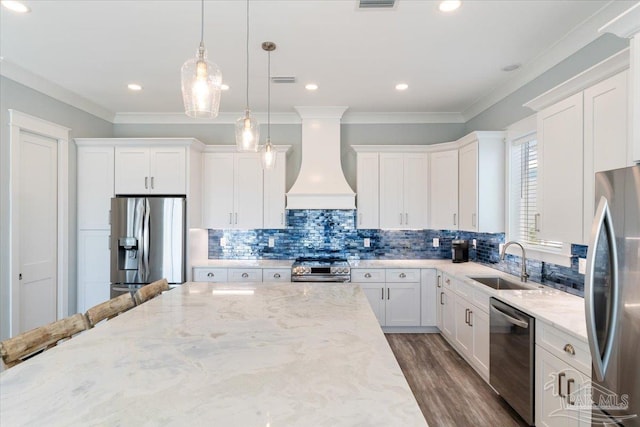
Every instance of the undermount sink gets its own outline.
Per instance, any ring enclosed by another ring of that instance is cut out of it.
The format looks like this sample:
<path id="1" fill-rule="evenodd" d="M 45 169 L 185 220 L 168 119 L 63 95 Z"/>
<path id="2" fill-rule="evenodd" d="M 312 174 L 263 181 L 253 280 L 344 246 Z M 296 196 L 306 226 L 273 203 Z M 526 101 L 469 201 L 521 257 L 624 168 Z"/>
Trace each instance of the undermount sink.
<path id="1" fill-rule="evenodd" d="M 518 283 L 513 281 L 507 280 L 501 277 L 488 277 L 470 277 L 471 279 L 481 283 L 487 286 L 497 290 L 512 290 L 516 289 L 523 290 L 530 290 L 535 288 L 530 285 L 526 285 Z"/>

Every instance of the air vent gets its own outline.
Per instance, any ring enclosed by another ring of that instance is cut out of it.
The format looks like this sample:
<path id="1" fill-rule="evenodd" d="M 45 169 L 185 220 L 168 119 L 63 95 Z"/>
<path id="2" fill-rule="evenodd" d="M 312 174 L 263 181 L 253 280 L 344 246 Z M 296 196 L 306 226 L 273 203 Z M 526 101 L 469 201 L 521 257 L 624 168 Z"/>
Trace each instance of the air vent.
<path id="1" fill-rule="evenodd" d="M 394 8 L 396 0 L 359 0 L 359 8 L 363 9 L 378 8 Z"/>
<path id="2" fill-rule="evenodd" d="M 273 76 L 271 79 L 272 83 L 295 83 L 296 81 L 296 77 L 294 76 Z"/>

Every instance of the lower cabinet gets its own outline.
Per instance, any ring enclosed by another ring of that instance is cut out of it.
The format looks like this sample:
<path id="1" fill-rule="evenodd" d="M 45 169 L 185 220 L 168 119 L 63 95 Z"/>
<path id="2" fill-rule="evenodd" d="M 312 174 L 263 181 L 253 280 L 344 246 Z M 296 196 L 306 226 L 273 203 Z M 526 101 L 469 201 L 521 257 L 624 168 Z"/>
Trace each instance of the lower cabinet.
<path id="1" fill-rule="evenodd" d="M 421 272 L 421 321 L 420 325 L 423 326 L 432 327 L 437 325 L 437 315 L 438 311 L 437 304 L 437 291 L 439 282 L 437 272 L 435 269 L 422 269 Z"/>
<path id="2" fill-rule="evenodd" d="M 203 282 L 291 282 L 291 268 L 236 268 L 202 267 L 193 267 L 193 280 Z"/>
<path id="3" fill-rule="evenodd" d="M 77 311 L 83 313 L 93 306 L 110 299 L 110 242 L 109 240 L 110 230 L 78 230 L 78 284 Z"/>

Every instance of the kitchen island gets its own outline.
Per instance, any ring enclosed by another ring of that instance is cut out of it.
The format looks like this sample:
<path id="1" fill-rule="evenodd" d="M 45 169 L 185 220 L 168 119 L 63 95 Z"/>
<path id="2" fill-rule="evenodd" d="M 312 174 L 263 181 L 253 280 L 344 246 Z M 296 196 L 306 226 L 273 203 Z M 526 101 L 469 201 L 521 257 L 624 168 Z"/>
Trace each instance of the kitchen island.
<path id="1" fill-rule="evenodd" d="M 123 425 L 326 426 L 427 426 L 424 418 L 362 291 L 354 284 L 270 283 L 248 284 L 233 283 L 188 283 L 139 306 L 23 363 L 0 374 L 0 419 L 3 425 Z"/>

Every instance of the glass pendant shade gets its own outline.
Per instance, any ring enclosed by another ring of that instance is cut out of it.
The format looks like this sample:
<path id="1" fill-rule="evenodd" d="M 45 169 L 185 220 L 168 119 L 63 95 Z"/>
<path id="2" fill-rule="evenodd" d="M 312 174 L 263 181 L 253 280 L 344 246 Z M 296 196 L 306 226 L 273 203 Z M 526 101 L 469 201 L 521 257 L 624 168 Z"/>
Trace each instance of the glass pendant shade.
<path id="1" fill-rule="evenodd" d="M 185 112 L 188 116 L 196 118 L 214 118 L 218 116 L 221 95 L 222 75 L 220 68 L 215 64 L 207 60 L 207 52 L 202 43 L 201 43 L 196 56 L 186 61 L 181 68 L 181 83 Z"/>
<path id="2" fill-rule="evenodd" d="M 274 169 L 276 164 L 277 152 L 275 148 L 271 143 L 270 139 L 268 139 L 262 151 L 262 157 L 261 155 L 263 169 L 268 170 Z"/>
<path id="3" fill-rule="evenodd" d="M 235 132 L 237 148 L 237 151 L 242 152 L 257 152 L 259 148 L 259 141 L 260 129 L 258 121 L 253 117 L 250 116 L 250 111 L 246 109 L 245 116 L 236 120 L 235 127 Z"/>

